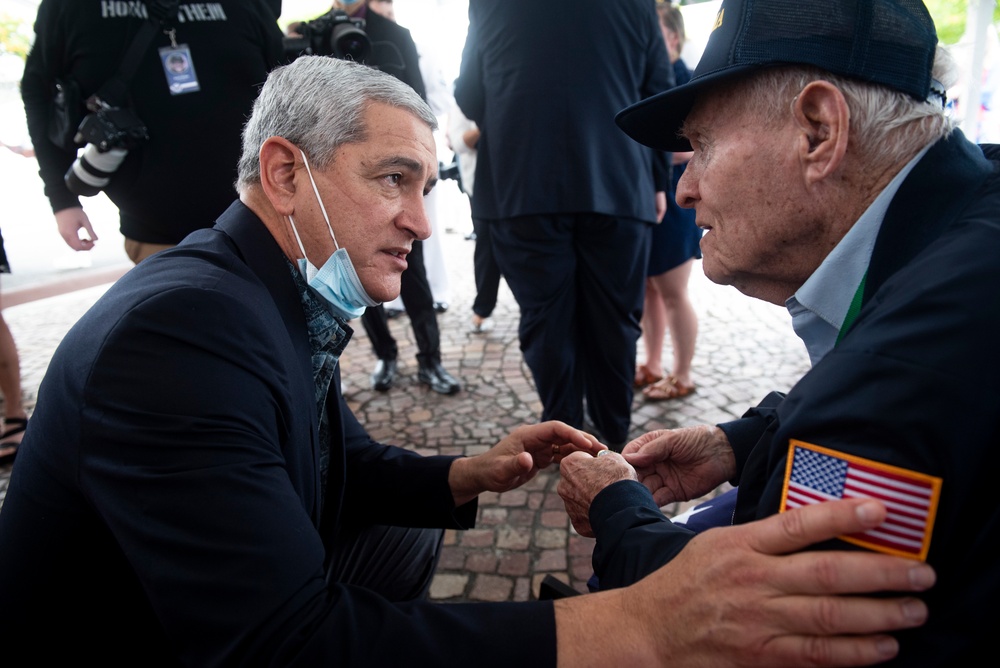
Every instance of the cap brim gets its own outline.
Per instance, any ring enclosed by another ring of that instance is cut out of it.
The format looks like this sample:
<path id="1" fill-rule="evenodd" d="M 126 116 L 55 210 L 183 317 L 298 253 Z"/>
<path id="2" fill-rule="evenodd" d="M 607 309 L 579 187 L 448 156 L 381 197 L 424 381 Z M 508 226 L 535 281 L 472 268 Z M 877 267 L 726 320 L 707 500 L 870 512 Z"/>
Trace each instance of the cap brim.
<path id="1" fill-rule="evenodd" d="M 712 85 L 758 67 L 751 65 L 742 65 L 716 71 L 701 77 L 694 78 L 686 84 L 649 97 L 620 111 L 615 118 L 616 124 L 630 137 L 640 143 L 655 149 L 673 152 L 691 151 L 691 146 L 687 139 L 678 136 L 681 126 L 693 107 L 699 95 Z"/>

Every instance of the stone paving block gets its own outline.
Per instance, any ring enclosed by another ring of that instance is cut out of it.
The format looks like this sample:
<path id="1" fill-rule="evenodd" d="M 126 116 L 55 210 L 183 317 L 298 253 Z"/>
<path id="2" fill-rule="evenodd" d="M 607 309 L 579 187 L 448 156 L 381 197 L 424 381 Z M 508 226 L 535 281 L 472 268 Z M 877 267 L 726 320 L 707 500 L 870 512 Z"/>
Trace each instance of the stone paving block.
<path id="1" fill-rule="evenodd" d="M 479 551 L 480 552 L 474 552 L 467 557 L 465 564 L 465 569 L 474 573 L 494 573 L 497 569 L 499 559 L 496 555 Z"/>
<path id="2" fill-rule="evenodd" d="M 438 574 L 433 578 L 430 590 L 429 595 L 432 600 L 442 600 L 455 598 L 463 596 L 469 581 L 470 575 L 442 574 Z"/>
<path id="3" fill-rule="evenodd" d="M 568 533 L 566 529 L 543 528 L 539 528 L 534 531 L 533 540 L 534 544 L 542 548 L 566 548 L 568 537 Z"/>
<path id="4" fill-rule="evenodd" d="M 498 574 L 503 575 L 522 576 L 530 573 L 531 563 L 531 555 L 523 552 L 506 552 L 500 559 L 496 570 Z"/>
<path id="5" fill-rule="evenodd" d="M 533 600 L 533 598 L 531 591 L 531 582 L 529 578 L 525 577 L 520 577 L 515 580 L 514 592 L 511 600 L 521 602 Z"/>
<path id="6" fill-rule="evenodd" d="M 499 527 L 496 532 L 497 534 L 496 547 L 501 549 L 514 550 L 527 550 L 531 543 L 531 533 L 529 529 L 520 527 Z"/>
<path id="7" fill-rule="evenodd" d="M 513 589 L 513 582 L 511 578 L 492 575 L 476 575 L 469 598 L 475 601 L 483 601 L 496 602 L 510 600 Z"/>
<path id="8" fill-rule="evenodd" d="M 492 547 L 495 535 L 493 530 L 489 529 L 472 529 L 464 531 L 460 537 L 460 544 L 464 547 Z M 500 528 L 497 533 L 503 533 L 505 528 Z"/>
<path id="9" fill-rule="evenodd" d="M 456 570 L 461 570 L 465 568 L 469 553 L 468 549 L 451 546 L 443 546 L 440 553 L 438 567 L 439 571 Z"/>
<path id="10" fill-rule="evenodd" d="M 561 549 L 550 549 L 542 550 L 535 565 L 536 571 L 564 571 L 567 567 L 567 558 L 565 548 Z"/>
<path id="11" fill-rule="evenodd" d="M 558 510 L 545 511 L 541 513 L 540 520 L 542 526 L 549 527 L 566 527 L 569 521 L 567 513 L 563 508 Z"/>

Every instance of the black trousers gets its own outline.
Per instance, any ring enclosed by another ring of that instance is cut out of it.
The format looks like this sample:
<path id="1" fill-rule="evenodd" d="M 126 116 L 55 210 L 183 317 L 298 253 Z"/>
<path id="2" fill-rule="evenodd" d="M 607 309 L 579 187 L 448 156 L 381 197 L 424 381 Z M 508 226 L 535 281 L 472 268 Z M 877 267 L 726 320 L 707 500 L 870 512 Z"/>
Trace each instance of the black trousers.
<path id="1" fill-rule="evenodd" d="M 477 292 L 472 309 L 476 315 L 485 318 L 491 315 L 496 306 L 501 275 L 500 269 L 494 255 L 491 231 L 492 221 L 473 218 L 473 226 L 476 237 L 474 252 L 474 273 Z"/>
<path id="2" fill-rule="evenodd" d="M 327 573 L 327 581 L 361 586 L 374 591 L 391 601 L 400 602 L 426 598 L 437 566 L 444 534 L 444 529 L 413 528 L 376 525 L 344 531 L 330 551 Z"/>
<path id="3" fill-rule="evenodd" d="M 422 241 L 414 241 L 411 251 L 407 258 L 408 266 L 401 276 L 401 297 L 412 326 L 418 350 L 417 357 L 418 363 L 422 365 L 440 361 L 440 333 L 433 305 L 433 298 L 425 270 L 422 245 Z M 398 355 L 398 346 L 389 329 L 387 317 L 383 305 L 366 309 L 361 319 L 364 328 L 372 344 L 374 354 L 380 359 L 395 360 Z"/>
<path id="4" fill-rule="evenodd" d="M 584 403 L 596 429 L 608 445 L 621 446 L 627 441 L 630 422 L 636 352 L 643 303 L 647 261 L 652 225 L 641 221 L 594 214 L 558 214 L 521 217 L 493 222 L 491 231 L 494 252 L 500 268 L 520 308 L 519 343 L 543 404 L 543 420 L 558 419 L 578 428 L 583 427 Z"/>

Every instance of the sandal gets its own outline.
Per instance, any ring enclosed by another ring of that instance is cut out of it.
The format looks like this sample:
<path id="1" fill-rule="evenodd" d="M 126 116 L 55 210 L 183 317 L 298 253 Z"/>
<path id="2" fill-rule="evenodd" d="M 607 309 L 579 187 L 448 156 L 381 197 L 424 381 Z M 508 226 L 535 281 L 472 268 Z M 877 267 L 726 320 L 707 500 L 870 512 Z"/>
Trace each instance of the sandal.
<path id="1" fill-rule="evenodd" d="M 643 395 L 647 401 L 661 401 L 685 397 L 695 392 L 695 385 L 682 385 L 674 375 L 669 375 L 665 378 L 647 387 L 643 391 Z"/>
<path id="2" fill-rule="evenodd" d="M 663 376 L 655 374 L 644 364 L 637 366 L 634 379 L 634 388 L 643 388 L 663 380 Z"/>
<path id="3" fill-rule="evenodd" d="M 5 454 L 0 454 L 0 466 L 8 465 L 13 462 L 17 454 L 20 441 L 5 441 L 10 437 L 22 433 L 26 430 L 28 418 L 10 417 L 3 420 L 5 427 L 9 427 L 0 435 L 0 452 Z M 7 450 L 11 451 L 3 453 Z"/>

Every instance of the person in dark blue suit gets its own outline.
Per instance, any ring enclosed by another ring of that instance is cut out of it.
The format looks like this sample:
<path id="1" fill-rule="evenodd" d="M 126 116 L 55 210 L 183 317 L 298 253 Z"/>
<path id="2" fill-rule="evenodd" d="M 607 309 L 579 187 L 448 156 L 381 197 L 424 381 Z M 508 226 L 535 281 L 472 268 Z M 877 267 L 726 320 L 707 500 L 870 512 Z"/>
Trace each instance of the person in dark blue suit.
<path id="1" fill-rule="evenodd" d="M 669 176 L 666 156 L 630 141 L 614 124 L 614 115 L 626 106 L 673 86 L 673 75 L 651 0 L 600 1 L 470 0 L 470 25 L 454 96 L 462 111 L 481 128 L 473 217 L 491 221 L 496 258 L 520 308 L 520 344 L 543 404 L 542 419 L 558 419 L 576 426 L 584 425 L 584 403 L 595 428 L 613 448 L 625 444 L 629 432 L 636 350 L 642 312 L 646 263 L 652 227 L 665 213 Z"/>
<path id="2" fill-rule="evenodd" d="M 177 666 L 569 666 L 664 663 L 669 657 L 698 656 L 706 666 L 736 656 L 732 643 L 688 642 L 736 606 L 743 620 L 767 600 L 783 603 L 765 622 L 741 624 L 741 640 L 753 648 L 776 629 L 794 634 L 782 651 L 801 661 L 816 644 L 882 658 L 877 632 L 921 622 L 904 614 L 903 599 L 846 599 L 836 594 L 882 588 L 911 589 L 909 564 L 778 556 L 817 540 L 870 526 L 885 510 L 852 502 L 706 536 L 705 553 L 752 564 L 755 575 L 733 580 L 706 575 L 698 550 L 633 589 L 554 602 L 442 605 L 420 600 L 433 572 L 442 527 L 466 528 L 474 523 L 479 492 L 511 490 L 574 450 L 605 452 L 592 436 L 555 421 L 520 428 L 480 456 L 428 457 L 371 440 L 339 392 L 338 360 L 352 333 L 347 322 L 369 303 L 396 297 L 409 248 L 431 231 L 422 200 L 437 178 L 432 112 L 414 91 L 394 78 L 360 65 L 326 57 L 305 57 L 270 73 L 245 129 L 236 203 L 210 228 L 144 261 L 115 284 L 66 336 L 50 363 L 0 511 L 0 619 L 6 656 L 40 665 Z M 684 635 L 647 632 L 650 622 L 685 629 Z M 823 583 L 812 582 L 819 567 L 832 576 Z M 678 581 L 705 598 L 697 602 Z M 40 632 L 59 636 L 39 643 Z"/>

